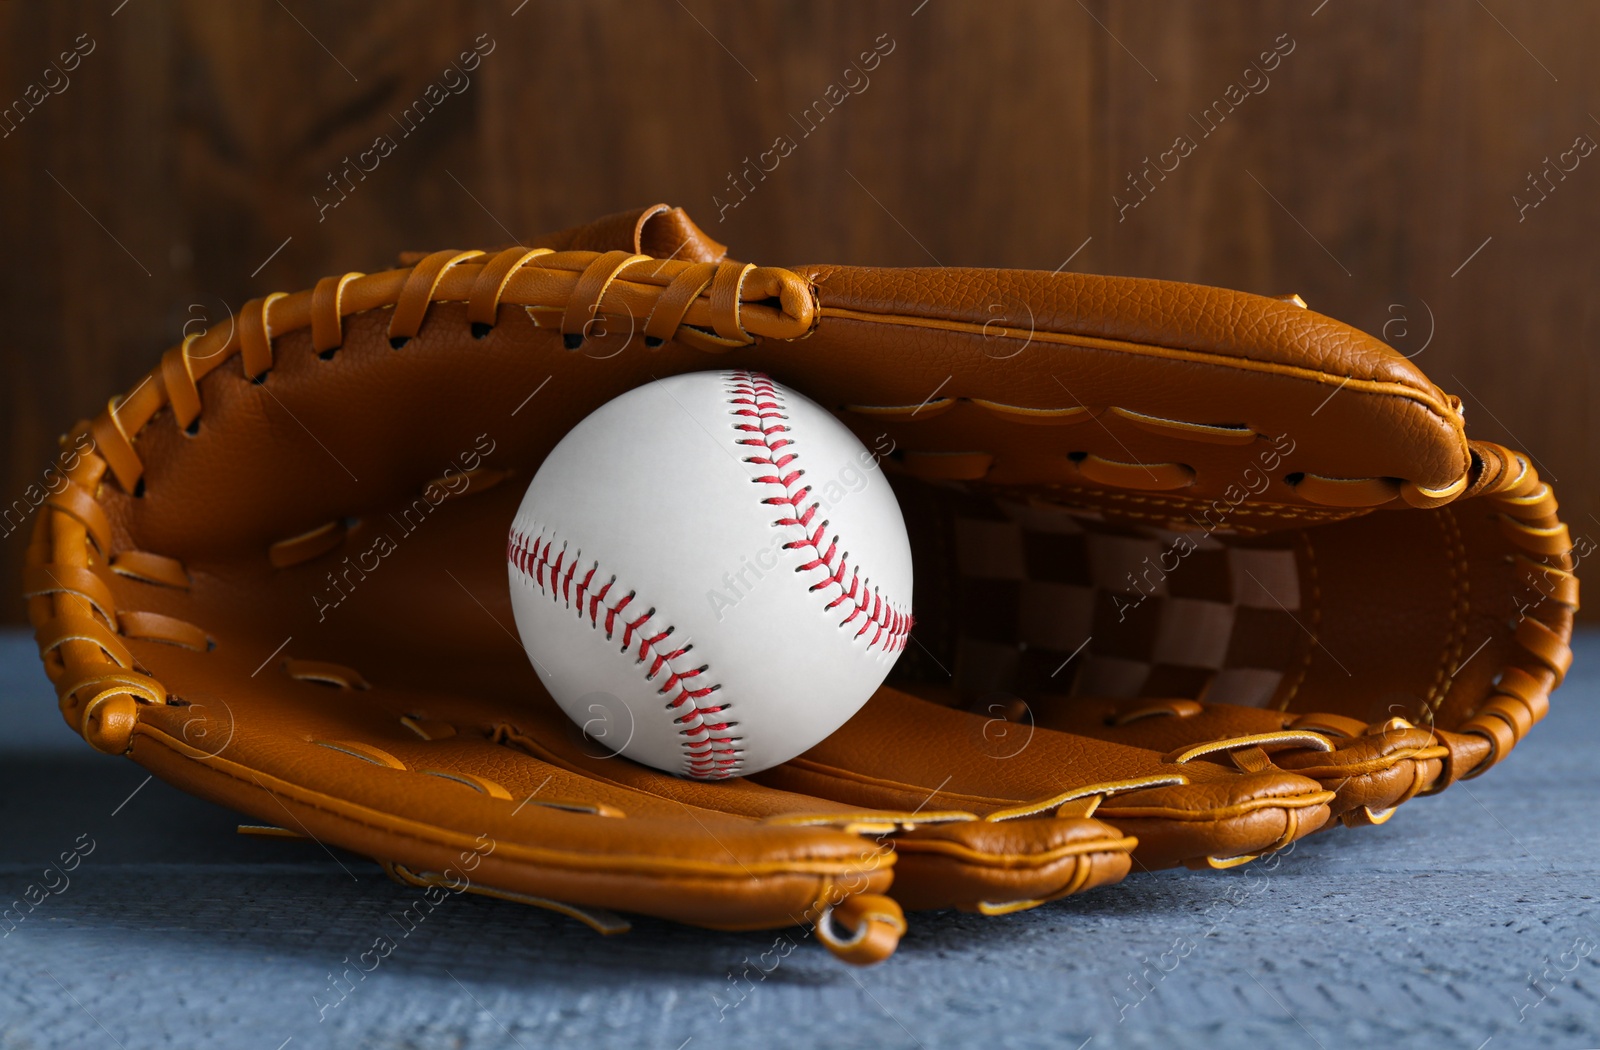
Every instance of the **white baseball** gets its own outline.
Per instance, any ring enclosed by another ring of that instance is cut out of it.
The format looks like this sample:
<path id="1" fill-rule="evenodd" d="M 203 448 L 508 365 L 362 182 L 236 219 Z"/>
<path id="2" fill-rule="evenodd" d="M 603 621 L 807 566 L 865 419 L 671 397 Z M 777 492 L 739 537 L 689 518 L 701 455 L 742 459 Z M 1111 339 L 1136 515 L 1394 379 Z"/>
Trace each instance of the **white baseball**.
<path id="1" fill-rule="evenodd" d="M 508 542 L 511 599 L 521 638 L 542 682 L 569 716 L 606 747 L 655 768 L 699 779 L 722 779 L 767 769 L 807 750 L 847 721 L 880 685 L 905 645 L 911 625 L 912 568 L 904 521 L 874 454 L 824 408 L 758 373 L 732 371 L 685 374 L 643 385 L 603 405 L 568 433 L 539 467 L 518 510 Z"/>

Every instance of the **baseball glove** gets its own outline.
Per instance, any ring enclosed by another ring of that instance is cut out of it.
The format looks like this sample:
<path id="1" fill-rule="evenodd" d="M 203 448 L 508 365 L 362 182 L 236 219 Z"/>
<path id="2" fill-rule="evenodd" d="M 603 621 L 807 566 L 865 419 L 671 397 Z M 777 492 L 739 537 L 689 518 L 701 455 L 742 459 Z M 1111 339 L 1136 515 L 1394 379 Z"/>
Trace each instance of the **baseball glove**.
<path id="1" fill-rule="evenodd" d="M 898 491 L 917 550 L 919 642 L 897 673 L 901 687 L 934 701 L 1013 721 L 1153 750 L 1185 763 L 1202 758 L 1252 772 L 1274 766 L 1313 778 L 1335 794 L 1330 811 L 1347 825 L 1385 822 L 1400 802 L 1480 774 L 1506 755 L 1544 713 L 1569 664 L 1578 559 L 1551 492 L 1525 454 L 1464 437 L 1464 408 L 1383 343 L 1311 311 L 1297 295 L 1271 300 L 1212 288 L 1125 279 L 969 271 L 873 271 L 816 266 L 798 268 L 817 288 L 835 339 L 860 350 L 888 329 L 921 342 L 927 396 L 913 403 L 843 401 L 844 419 L 898 450 Z M 666 239 L 715 258 L 722 251 L 676 212 L 615 215 L 592 248 L 622 247 L 636 222 L 656 216 Z M 994 379 L 1008 370 L 1015 402 L 990 399 L 972 372 Z M 1017 422 L 1062 429 L 1031 431 L 1039 444 L 1019 447 Z"/>
<path id="2" fill-rule="evenodd" d="M 853 963 L 886 958 L 905 929 L 901 907 L 1011 911 L 1119 879 L 1131 865 L 1230 865 L 1356 813 L 1378 820 L 1401 799 L 1487 767 L 1527 731 L 1562 673 L 1577 587 L 1553 502 L 1523 457 L 1463 439 L 1458 407 L 1382 344 L 1286 302 L 1157 282 L 1015 272 L 776 269 L 732 262 L 679 211 L 657 206 L 495 253 L 447 251 L 411 257 L 403 270 L 327 277 L 309 291 L 251 301 L 232 322 L 169 349 L 146 379 L 66 437 L 59 466 L 70 482 L 40 510 L 24 576 L 31 620 L 66 721 L 99 750 L 127 755 L 170 782 L 284 830 L 361 852 L 435 897 L 469 889 L 567 911 L 608 932 L 625 927 L 612 908 L 717 928 L 804 926 Z M 893 680 L 843 729 L 797 760 L 752 778 L 710 784 L 657 773 L 600 749 L 544 695 L 512 630 L 503 551 L 518 497 L 546 451 L 595 406 L 657 376 L 712 367 L 763 370 L 833 409 L 884 459 L 914 536 L 918 628 Z M 1154 578 L 1138 559 L 1184 550 Z"/>

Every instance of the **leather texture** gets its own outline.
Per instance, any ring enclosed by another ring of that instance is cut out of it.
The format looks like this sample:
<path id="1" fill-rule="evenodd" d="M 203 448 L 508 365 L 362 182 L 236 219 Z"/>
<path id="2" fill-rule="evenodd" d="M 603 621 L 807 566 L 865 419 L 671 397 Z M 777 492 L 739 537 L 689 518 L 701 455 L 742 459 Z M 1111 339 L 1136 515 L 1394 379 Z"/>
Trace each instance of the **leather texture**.
<path id="1" fill-rule="evenodd" d="M 1571 547 L 1551 493 L 1523 454 L 1466 438 L 1460 404 L 1379 341 L 1290 301 L 1169 282 L 1013 271 L 766 267 L 732 261 L 679 210 L 655 205 L 494 253 L 447 251 L 409 256 L 401 270 L 326 277 L 309 290 L 251 301 L 231 324 L 173 346 L 145 379 L 65 437 L 59 467 L 71 482 L 38 515 L 24 580 L 37 639 L 67 722 L 100 751 L 127 755 L 172 783 L 276 826 L 379 858 L 397 879 L 468 888 L 569 912 L 608 932 L 626 927 L 614 910 L 727 929 L 809 925 L 840 958 L 865 964 L 887 957 L 905 929 L 902 907 L 1008 912 L 1120 879 L 1132 866 L 1237 864 L 1330 824 L 1383 821 L 1401 801 L 1485 771 L 1541 718 L 1566 668 L 1577 589 Z M 916 629 L 889 682 L 840 730 L 794 760 L 753 776 L 709 784 L 659 773 L 597 748 L 544 694 L 515 636 L 502 556 L 521 490 L 562 435 L 610 398 L 663 376 L 711 368 L 758 370 L 820 402 L 884 459 L 913 543 Z"/>

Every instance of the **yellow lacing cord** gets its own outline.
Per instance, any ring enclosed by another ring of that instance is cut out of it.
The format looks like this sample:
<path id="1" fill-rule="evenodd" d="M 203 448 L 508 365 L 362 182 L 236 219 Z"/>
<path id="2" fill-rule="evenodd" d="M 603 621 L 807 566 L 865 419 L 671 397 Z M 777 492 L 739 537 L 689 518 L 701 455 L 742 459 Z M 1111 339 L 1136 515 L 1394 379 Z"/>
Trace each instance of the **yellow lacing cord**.
<path id="1" fill-rule="evenodd" d="M 325 357 L 340 348 L 346 316 L 393 306 L 388 333 L 393 344 L 416 336 L 432 302 L 465 301 L 475 337 L 494 326 L 501 304 L 564 309 L 562 335 L 581 340 L 603 310 L 643 318 L 656 346 L 672 337 L 710 353 L 752 343 L 759 337 L 797 338 L 811 331 L 817 308 L 809 284 L 791 271 L 735 263 L 705 264 L 664 261 L 630 253 L 559 252 L 518 247 L 487 258 L 480 252 L 435 252 L 408 269 L 370 275 L 351 273 L 325 278 L 309 291 L 271 294 L 248 302 L 235 319 L 167 350 L 154 370 L 83 428 L 94 441 L 90 451 L 63 453 L 60 464 L 69 484 L 49 498 L 37 519 L 28 551 L 25 590 L 47 672 L 57 684 L 63 715 L 94 747 L 121 754 L 131 746 L 138 704 L 167 701 L 162 685 L 137 668 L 121 637 L 135 635 L 197 650 L 211 647 L 204 629 L 163 615 L 117 609 L 100 572 L 112 572 L 161 586 L 188 588 L 188 572 L 178 559 L 129 549 L 112 554 L 113 531 L 95 494 L 108 471 L 126 492 L 140 495 L 144 470 L 133 441 L 162 407 L 170 407 L 180 427 L 192 433 L 203 411 L 198 381 L 236 355 L 247 378 L 260 382 L 274 365 L 273 339 L 309 326 L 314 350 Z"/>
<path id="2" fill-rule="evenodd" d="M 1472 769 L 1451 771 L 1450 780 L 1476 777 L 1503 758 L 1548 711 L 1549 693 L 1560 684 L 1571 662 L 1570 638 L 1573 615 L 1578 607 L 1578 582 L 1573 570 L 1571 539 L 1566 525 L 1557 518 L 1558 505 L 1548 484 L 1543 482 L 1526 456 L 1490 442 L 1473 442 L 1473 452 L 1482 465 L 1478 488 L 1470 494 L 1487 500 L 1499 517 L 1502 534 L 1519 549 L 1516 559 L 1526 581 L 1542 599 L 1517 622 L 1512 637 L 1521 653 L 1501 670 L 1492 693 L 1457 730 L 1486 738 L 1491 746 L 1489 754 Z"/>
<path id="3" fill-rule="evenodd" d="M 273 340 L 290 332 L 310 327 L 315 350 L 324 356 L 341 346 L 345 317 L 392 306 L 388 335 L 399 346 L 417 335 L 433 302 L 466 301 L 475 336 L 494 325 L 503 304 L 558 314 L 559 330 L 570 346 L 589 337 L 597 317 L 627 315 L 643 326 L 646 345 L 658 346 L 670 338 L 710 353 L 752 344 L 757 338 L 796 339 L 810 332 L 817 313 L 811 286 L 792 271 L 740 263 L 685 263 L 622 252 L 556 252 L 518 247 L 487 257 L 476 251 L 434 252 L 407 270 L 324 278 L 312 289 L 290 294 L 276 293 L 248 302 L 233 323 L 187 339 L 164 355 L 160 364 L 125 397 L 113 399 L 89 427 L 99 453 L 124 491 L 137 493 L 144 466 L 134 448 L 135 437 L 157 412 L 170 405 L 181 427 L 193 427 L 202 410 L 198 381 L 236 355 L 248 379 L 260 380 L 274 367 Z"/>
<path id="4" fill-rule="evenodd" d="M 234 324 L 183 340 L 125 397 L 114 398 L 88 428 L 96 449 L 76 457 L 67 488 L 49 499 L 36 523 L 29 565 L 86 570 L 93 555 L 103 564 L 110 555 L 110 525 L 93 494 L 108 467 L 124 490 L 138 494 L 144 469 L 132 440 L 162 407 L 171 406 L 179 423 L 188 428 L 200 418 L 199 379 L 237 354 L 249 379 L 261 379 L 273 365 L 272 338 L 308 326 L 319 354 L 338 348 L 346 316 L 391 305 L 390 339 L 407 340 L 419 331 L 429 305 L 439 301 L 467 301 L 471 324 L 491 326 L 503 301 L 531 308 L 562 308 L 562 335 L 581 340 L 609 297 L 612 309 L 645 318 L 646 345 L 674 337 L 710 353 L 754 342 L 756 337 L 797 338 L 812 330 L 817 304 L 803 278 L 794 272 L 735 263 L 676 263 L 620 252 L 552 252 L 518 247 L 484 260 L 481 252 L 435 252 L 410 269 L 323 279 L 314 289 L 289 295 L 275 293 L 248 303 Z M 1500 509 L 1507 538 L 1540 561 L 1529 563 L 1557 605 L 1571 611 L 1577 604 L 1566 527 L 1554 518 L 1555 501 L 1525 459 L 1498 446 L 1476 443 L 1474 448 L 1492 479 L 1473 495 L 1485 495 Z M 1493 698 L 1462 728 L 1490 739 L 1492 754 L 1472 775 L 1496 761 L 1547 708 L 1547 696 L 1570 663 L 1570 614 L 1555 628 L 1534 617 L 1525 618 L 1515 633 L 1532 666 L 1508 668 Z M 41 633 L 61 636 L 43 649 L 48 669 L 62 676 L 68 666 L 122 670 L 129 665 L 100 634 L 115 636 L 116 610 L 96 610 L 96 595 L 81 587 L 37 594 L 30 598 L 30 618 Z M 1437 506 L 1462 496 L 1469 485 L 1467 474 L 1439 490 L 1387 479 L 1326 479 L 1304 476 L 1297 490 L 1312 503 L 1341 507 L 1399 496 L 1415 507 Z M 81 561 L 59 562 L 61 550 L 82 550 Z M 160 686 L 152 680 L 140 700 L 156 695 Z M 105 620 L 103 632 L 83 626 Z"/>

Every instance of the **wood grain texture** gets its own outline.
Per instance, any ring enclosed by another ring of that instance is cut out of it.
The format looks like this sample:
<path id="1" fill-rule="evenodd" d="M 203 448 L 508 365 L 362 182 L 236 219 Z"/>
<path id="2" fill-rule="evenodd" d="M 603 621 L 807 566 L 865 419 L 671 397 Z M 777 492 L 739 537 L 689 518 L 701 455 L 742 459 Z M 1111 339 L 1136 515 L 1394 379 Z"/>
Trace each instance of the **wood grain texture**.
<path id="1" fill-rule="evenodd" d="M 1316 308 L 1388 339 L 1466 403 L 1473 434 L 1529 450 L 1557 485 L 1575 533 L 1600 538 L 1594 469 L 1600 438 L 1592 424 L 1600 155 L 1583 161 L 1526 210 L 1528 178 L 1584 134 L 1600 140 L 1599 7 L 1569 0 L 1529 8 L 1503 3 L 1262 2 L 1221 6 L 1107 0 L 824 4 L 556 2 L 312 4 L 305 1 L 29 3 L 0 2 L 0 115 L 83 33 L 95 44 L 63 89 L 18 120 L 0 120 L 0 310 L 7 338 L 0 345 L 0 514 L 38 482 L 60 432 L 136 381 L 189 324 L 225 323 L 229 308 L 265 292 L 303 288 L 325 273 L 382 268 L 402 249 L 498 245 L 652 200 L 680 204 L 741 257 L 761 261 L 1038 267 L 1181 279 L 1269 293 L 1298 291 Z M 418 121 L 417 101 L 483 33 L 494 45 L 465 87 Z M 393 148 L 331 208 L 329 182 L 382 135 Z M 1130 208 L 1129 180 L 1182 137 L 1192 148 Z M 782 136 L 794 147 L 741 197 L 728 180 Z M 15 595 L 26 527 L 0 537 L 0 594 Z M 1263 78 L 1249 64 L 1282 40 L 1293 46 Z M 864 75 L 850 64 L 880 41 L 894 48 Z M 1228 113 L 1216 107 L 1231 83 L 1243 97 Z M 21 602 L 6 598 L 3 619 L 21 619 Z M 828 110 L 830 84 L 846 95 Z"/>

